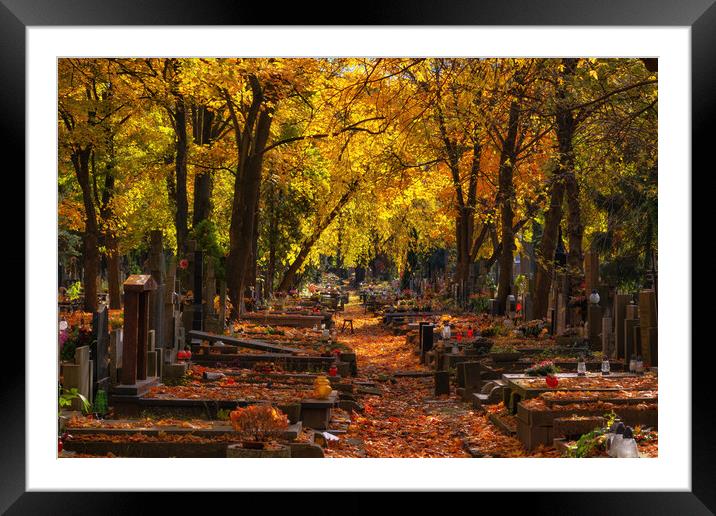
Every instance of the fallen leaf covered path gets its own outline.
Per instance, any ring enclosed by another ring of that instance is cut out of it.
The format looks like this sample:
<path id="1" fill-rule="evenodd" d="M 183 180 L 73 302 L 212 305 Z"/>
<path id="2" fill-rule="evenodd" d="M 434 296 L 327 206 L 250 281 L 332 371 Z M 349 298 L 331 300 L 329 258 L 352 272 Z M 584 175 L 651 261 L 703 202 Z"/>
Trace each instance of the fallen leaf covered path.
<path id="1" fill-rule="evenodd" d="M 480 414 L 454 395 L 435 397 L 433 377 L 392 377 L 394 373 L 400 371 L 428 371 L 406 343 L 405 336 L 393 334 L 381 324 L 381 318 L 363 312 L 362 305 L 348 304 L 342 317 L 352 319 L 355 333 L 342 333 L 340 340 L 354 349 L 357 355 L 360 377 L 380 380 L 382 396 L 367 396 L 362 400 L 365 409 L 363 414 L 353 413 L 348 431 L 337 443 L 332 443 L 326 451 L 326 457 L 471 457 L 477 454 L 491 457 L 558 456 L 554 450 L 541 448 L 529 453 L 525 452 L 517 439 L 502 434 L 489 420 L 486 414 Z"/>

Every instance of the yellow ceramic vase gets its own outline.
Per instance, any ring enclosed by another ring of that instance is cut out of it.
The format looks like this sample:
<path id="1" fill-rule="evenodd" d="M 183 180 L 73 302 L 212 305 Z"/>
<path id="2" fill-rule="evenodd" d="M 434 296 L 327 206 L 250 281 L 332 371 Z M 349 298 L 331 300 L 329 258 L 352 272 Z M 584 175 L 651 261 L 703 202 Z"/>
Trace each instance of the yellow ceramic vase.
<path id="1" fill-rule="evenodd" d="M 324 399 L 329 397 L 333 390 L 327 377 L 323 376 L 320 376 L 315 379 L 314 384 L 314 389 L 313 394 L 314 398 L 320 399 Z"/>

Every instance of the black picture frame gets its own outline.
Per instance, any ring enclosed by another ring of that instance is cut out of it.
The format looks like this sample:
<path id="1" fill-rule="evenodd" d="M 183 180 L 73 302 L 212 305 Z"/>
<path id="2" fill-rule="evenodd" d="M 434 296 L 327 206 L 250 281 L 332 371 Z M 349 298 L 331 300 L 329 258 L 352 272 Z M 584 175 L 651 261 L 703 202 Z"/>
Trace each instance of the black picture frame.
<path id="1" fill-rule="evenodd" d="M 102 1 L 98 0 L 0 0 L 0 46 L 2 79 L 0 85 L 2 143 L 3 149 L 23 149 L 25 133 L 25 30 L 28 26 L 149 25 L 329 25 L 350 23 L 354 25 L 418 25 L 687 26 L 691 28 L 692 60 L 692 171 L 709 162 L 712 144 L 708 130 L 716 118 L 716 0 L 612 0 L 597 2 L 593 0 L 494 0 L 443 2 L 424 0 L 404 0 L 388 2 L 364 2 L 354 6 L 349 18 L 337 16 L 339 5 L 317 2 L 287 6 L 265 2 L 246 2 L 239 0 L 151 0 Z M 710 390 L 699 388 L 700 378 L 709 378 L 713 355 L 713 344 L 698 349 L 698 360 L 692 362 L 692 492 L 544 493 L 478 494 L 491 497 L 502 507 L 518 512 L 523 504 L 527 510 L 557 514 L 712 514 L 716 511 L 715 474 L 716 446 L 709 417 Z M 98 512 L 121 513 L 147 509 L 141 495 L 121 493 L 25 493 L 25 397 L 24 356 L 17 352 L 12 367 L 4 367 L 0 379 L 2 383 L 2 409 L 0 451 L 0 510 L 9 514 L 94 514 Z M 340 505 L 347 511 L 374 505 L 365 495 L 347 494 Z M 164 514 L 173 511 L 173 505 L 185 504 L 187 496 L 164 494 L 162 500 Z M 685 342 L 661 344 L 690 346 L 691 327 L 683 329 Z M 293 494 L 289 507 L 301 506 L 301 495 Z M 24 269 L 24 261 L 16 255 L 11 267 Z M 14 152 L 20 159 L 15 169 L 24 170 L 24 153 Z M 417 494 L 411 497 L 413 504 L 422 504 L 422 496 Z M 694 315 L 705 309 L 693 303 Z M 247 507 L 249 497 L 242 495 L 242 505 Z M 457 503 L 451 494 L 450 506 Z"/>

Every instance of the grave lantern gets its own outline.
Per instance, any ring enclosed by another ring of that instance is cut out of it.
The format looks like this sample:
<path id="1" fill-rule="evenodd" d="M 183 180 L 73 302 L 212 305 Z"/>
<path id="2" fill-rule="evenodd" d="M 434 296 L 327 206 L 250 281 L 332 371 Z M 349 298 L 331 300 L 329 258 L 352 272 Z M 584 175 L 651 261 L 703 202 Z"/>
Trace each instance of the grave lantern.
<path id="1" fill-rule="evenodd" d="M 595 288 L 590 295 L 589 298 L 590 303 L 591 303 L 595 305 L 599 304 L 600 301 L 600 297 L 598 292 Z"/>

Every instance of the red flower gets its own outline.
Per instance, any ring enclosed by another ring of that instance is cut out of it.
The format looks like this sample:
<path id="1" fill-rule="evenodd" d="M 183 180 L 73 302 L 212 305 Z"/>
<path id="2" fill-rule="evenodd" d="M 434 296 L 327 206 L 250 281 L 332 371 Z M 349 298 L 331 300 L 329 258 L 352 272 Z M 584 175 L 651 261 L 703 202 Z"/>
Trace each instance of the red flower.
<path id="1" fill-rule="evenodd" d="M 182 269 L 187 269 L 189 264 L 188 260 L 185 258 L 186 259 L 182 259 L 179 263 L 179 267 Z"/>

